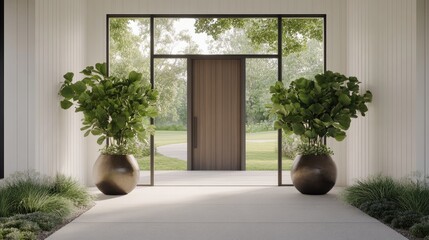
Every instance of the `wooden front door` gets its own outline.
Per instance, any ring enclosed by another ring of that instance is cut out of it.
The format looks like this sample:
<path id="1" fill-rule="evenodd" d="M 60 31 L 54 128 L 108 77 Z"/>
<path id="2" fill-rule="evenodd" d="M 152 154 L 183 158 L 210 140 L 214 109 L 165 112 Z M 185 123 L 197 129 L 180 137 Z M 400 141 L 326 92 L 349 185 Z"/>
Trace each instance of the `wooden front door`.
<path id="1" fill-rule="evenodd" d="M 192 159 L 191 170 L 243 170 L 242 157 L 242 152 L 243 148 L 242 141 L 242 93 L 241 89 L 243 78 L 243 62 L 239 59 L 195 59 L 191 61 L 192 67 L 192 114 L 192 138 Z"/>

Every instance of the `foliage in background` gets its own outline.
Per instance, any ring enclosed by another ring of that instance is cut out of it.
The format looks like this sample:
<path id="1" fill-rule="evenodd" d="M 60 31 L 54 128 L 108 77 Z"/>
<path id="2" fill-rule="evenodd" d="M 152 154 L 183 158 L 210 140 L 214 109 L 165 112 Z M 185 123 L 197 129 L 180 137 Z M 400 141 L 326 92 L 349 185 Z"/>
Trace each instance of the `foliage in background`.
<path id="1" fill-rule="evenodd" d="M 277 51 L 278 41 L 278 27 L 277 18 L 202 18 L 198 18 L 195 24 L 197 34 L 198 33 L 206 33 L 216 39 L 217 39 L 225 32 L 231 29 L 244 29 L 247 36 L 251 41 L 255 48 L 260 48 L 263 46 L 268 45 L 270 49 Z M 306 19 L 300 18 L 283 18 L 282 23 L 283 27 L 282 31 L 283 43 L 282 45 L 283 55 L 286 56 L 290 54 L 304 51 L 307 45 L 307 41 L 310 39 L 315 39 L 319 41 L 323 41 L 323 18 L 310 18 Z"/>
<path id="2" fill-rule="evenodd" d="M 283 134 L 282 137 L 282 156 L 290 159 L 294 159 L 298 154 L 297 149 L 301 142 L 300 137 L 292 133 L 290 134 Z"/>
<path id="3" fill-rule="evenodd" d="M 274 129 L 273 126 L 272 121 L 266 120 L 264 120 L 259 122 L 247 123 L 246 126 L 246 133 L 247 133 L 266 132 L 275 130 Z M 247 119 L 246 120 L 247 122 Z"/>
<path id="4" fill-rule="evenodd" d="M 415 237 L 425 238 L 429 238 L 429 204 L 427 203 L 429 198 L 429 186 L 425 181 L 418 178 L 399 181 L 394 180 L 390 177 L 376 176 L 363 181 L 359 181 L 354 185 L 346 188 L 342 194 L 343 199 L 350 204 L 359 208 L 371 216 L 379 219 L 395 228 L 405 229 L 410 231 Z"/>
<path id="5" fill-rule="evenodd" d="M 131 71 L 127 77 L 123 78 L 107 75 L 107 67 L 105 63 L 97 63 L 95 67 L 89 66 L 81 71 L 86 76 L 82 79 L 73 83 L 73 78 L 74 74 L 70 72 L 64 75 L 65 80 L 60 89 L 60 95 L 64 98 L 61 102 L 61 107 L 66 110 L 75 104 L 75 111 L 83 113 L 82 127 L 81 130 L 85 132 L 84 136 L 91 134 L 98 136 L 97 143 L 101 144 L 106 141 L 106 149 L 103 151 L 113 154 L 131 154 L 137 151 L 139 143 L 143 143 L 147 141 L 147 132 L 151 133 L 153 130 L 152 126 L 145 126 L 149 117 L 156 117 L 155 103 L 157 99 L 157 92 L 153 90 L 148 82 L 143 81 L 141 73 Z"/>
<path id="6" fill-rule="evenodd" d="M 112 75 L 124 77 L 131 71 L 135 71 L 143 73 L 143 79 L 150 79 L 150 29 L 149 18 L 111 18 L 109 24 L 109 71 Z M 180 125 L 186 128 L 186 60 L 182 59 L 156 59 L 154 64 L 155 82 L 155 87 L 159 94 L 159 99 L 156 106 L 158 114 L 156 121 L 156 127 L 162 127 L 170 125 Z M 157 52 L 171 52 L 177 42 L 192 42 L 188 35 L 183 31 L 176 34 L 176 30 L 174 26 L 176 19 L 157 19 L 154 34 Z M 190 48 L 195 48 L 195 44 L 191 44 Z"/>
<path id="7" fill-rule="evenodd" d="M 347 77 L 338 73 L 328 71 L 324 73 L 316 75 L 314 80 L 300 78 L 292 81 L 288 88 L 282 82 L 278 82 L 270 88 L 272 104 L 268 106 L 272 114 L 276 116 L 277 120 L 274 125 L 276 129 L 282 129 L 286 134 L 291 132 L 300 136 L 304 144 L 322 146 L 326 137 L 332 137 L 341 142 L 346 136 L 345 132 L 350 126 L 351 118 L 356 118 L 359 111 L 363 117 L 368 110 L 366 104 L 372 100 L 372 94 L 368 91 L 364 94 L 360 96 L 359 89 L 359 81 L 354 77 Z"/>

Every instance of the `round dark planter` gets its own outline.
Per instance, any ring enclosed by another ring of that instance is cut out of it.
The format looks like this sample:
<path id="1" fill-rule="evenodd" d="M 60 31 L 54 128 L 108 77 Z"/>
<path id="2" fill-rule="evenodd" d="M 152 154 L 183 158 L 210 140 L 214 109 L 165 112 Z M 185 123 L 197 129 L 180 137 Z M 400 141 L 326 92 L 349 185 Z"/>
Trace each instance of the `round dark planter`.
<path id="1" fill-rule="evenodd" d="M 314 195 L 321 195 L 325 194 L 331 190 L 335 184 L 336 181 L 337 171 L 335 163 L 329 155 L 298 155 L 295 159 L 292 167 L 291 174 L 292 181 L 297 190 L 303 194 Z"/>
<path id="2" fill-rule="evenodd" d="M 102 192 L 107 195 L 123 195 L 128 193 L 132 191 L 136 186 L 139 179 L 140 172 L 138 164 L 133 155 L 111 155 L 101 154 L 95 163 L 93 169 L 93 174 L 95 183 L 98 189 Z"/>

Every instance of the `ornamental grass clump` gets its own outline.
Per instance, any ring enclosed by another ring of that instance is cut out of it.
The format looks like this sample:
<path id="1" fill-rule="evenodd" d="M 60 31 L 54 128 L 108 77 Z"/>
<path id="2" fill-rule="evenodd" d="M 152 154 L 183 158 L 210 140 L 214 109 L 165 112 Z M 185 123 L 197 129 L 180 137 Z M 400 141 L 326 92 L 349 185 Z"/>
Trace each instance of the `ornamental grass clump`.
<path id="1" fill-rule="evenodd" d="M 398 228 L 407 230 L 416 237 L 427 239 L 429 236 L 429 187 L 427 183 L 420 179 L 409 179 L 400 181 L 394 180 L 390 177 L 378 176 L 374 176 L 362 181 L 358 181 L 355 185 L 346 188 L 342 194 L 342 198 L 350 204 L 357 207 L 369 215 L 389 224 L 394 228 Z"/>
<path id="2" fill-rule="evenodd" d="M 357 181 L 357 183 L 345 189 L 342 194 L 343 199 L 350 204 L 356 207 L 359 207 L 363 204 L 367 202 L 372 202 L 389 201 L 397 203 L 402 189 L 401 185 L 393 180 L 392 178 L 378 175 L 380 176 L 371 177 L 366 180 L 361 181 Z"/>
<path id="3" fill-rule="evenodd" d="M 402 184 L 401 193 L 398 200 L 400 207 L 404 210 L 408 210 L 418 212 L 424 215 L 429 215 L 429 189 L 428 185 L 424 182 L 420 180 L 408 180 Z"/>
<path id="4" fill-rule="evenodd" d="M 51 193 L 62 197 L 71 200 L 76 207 L 86 207 L 92 202 L 93 198 L 89 193 L 86 188 L 77 182 L 72 179 L 71 177 L 67 177 L 63 175 L 57 175 L 54 180 L 50 189 Z"/>
<path id="5" fill-rule="evenodd" d="M 58 175 L 54 178 L 43 176 L 35 172 L 17 173 L 6 179 L 0 186 L 0 239 L 38 239 L 39 235 L 51 231 L 56 227 L 62 223 L 81 207 L 85 207 L 91 203 L 92 198 L 85 188 L 70 178 L 62 175 Z"/>
<path id="6" fill-rule="evenodd" d="M 7 217 L 19 214 L 24 214 L 36 212 L 40 212 L 53 214 L 63 218 L 67 217 L 78 208 L 89 204 L 92 199 L 88 192 L 76 182 L 69 178 L 59 175 L 55 178 L 44 177 L 37 173 L 33 172 L 28 172 L 24 173 L 18 173 L 6 179 L 0 188 L 0 217 Z"/>

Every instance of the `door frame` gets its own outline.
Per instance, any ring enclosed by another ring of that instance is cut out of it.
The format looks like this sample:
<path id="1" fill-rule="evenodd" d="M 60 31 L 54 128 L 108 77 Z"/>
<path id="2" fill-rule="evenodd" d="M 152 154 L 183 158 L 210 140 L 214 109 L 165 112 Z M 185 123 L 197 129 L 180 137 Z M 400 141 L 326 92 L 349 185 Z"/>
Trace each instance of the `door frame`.
<path id="1" fill-rule="evenodd" d="M 240 103 L 241 107 L 240 116 L 241 123 L 240 121 L 240 139 L 241 151 L 240 155 L 241 171 L 246 171 L 246 157 L 245 155 L 246 151 L 245 146 L 246 134 L 245 130 L 246 114 L 245 95 L 246 69 L 246 57 L 238 55 L 203 55 L 199 56 L 193 56 L 187 58 L 187 125 L 187 170 L 193 170 L 193 161 L 194 157 L 193 150 L 194 135 L 193 126 L 193 108 L 194 110 L 193 101 L 194 92 L 193 85 L 193 60 L 240 60 L 241 65 L 240 86 L 240 92 L 241 96 Z"/>
<path id="2" fill-rule="evenodd" d="M 323 53 L 324 71 L 326 71 L 327 61 L 327 14 L 106 14 L 106 52 L 107 72 L 109 72 L 109 18 L 150 18 L 150 82 L 153 89 L 155 85 L 154 80 L 154 58 L 185 58 L 210 56 L 209 55 L 189 54 L 155 54 L 154 47 L 154 19 L 157 18 L 277 18 L 278 25 L 277 28 L 278 34 L 277 38 L 278 44 L 277 54 L 240 54 L 236 56 L 242 56 L 246 58 L 274 58 L 278 60 L 278 81 L 282 81 L 282 72 L 283 67 L 282 62 L 282 45 L 283 41 L 282 34 L 282 18 L 323 18 Z M 277 153 L 278 157 L 278 167 L 277 171 L 278 175 L 278 186 L 293 186 L 293 184 L 283 184 L 282 153 L 282 131 L 278 129 L 278 134 L 277 143 L 278 149 Z M 150 184 L 137 184 L 140 186 L 154 186 L 154 152 L 154 136 L 151 134 L 150 141 Z M 154 125 L 154 120 L 152 117 L 149 122 Z M 213 55 L 224 57 L 231 55 Z"/>

